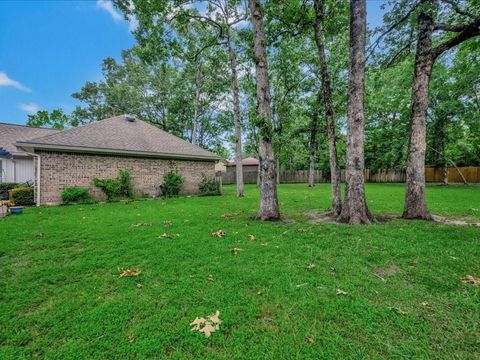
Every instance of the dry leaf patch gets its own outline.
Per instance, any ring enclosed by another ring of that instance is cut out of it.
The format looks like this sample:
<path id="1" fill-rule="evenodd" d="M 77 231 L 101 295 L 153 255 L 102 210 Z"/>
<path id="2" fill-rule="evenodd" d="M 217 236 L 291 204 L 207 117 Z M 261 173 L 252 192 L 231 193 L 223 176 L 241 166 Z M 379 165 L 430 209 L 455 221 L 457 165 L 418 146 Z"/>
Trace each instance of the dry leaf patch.
<path id="1" fill-rule="evenodd" d="M 219 319 L 220 312 L 217 310 L 215 314 L 208 315 L 206 319 L 202 317 L 196 317 L 189 325 L 192 326 L 191 331 L 196 331 L 204 333 L 205 336 L 208 337 L 214 332 L 218 330 L 222 322 L 220 318 Z"/>

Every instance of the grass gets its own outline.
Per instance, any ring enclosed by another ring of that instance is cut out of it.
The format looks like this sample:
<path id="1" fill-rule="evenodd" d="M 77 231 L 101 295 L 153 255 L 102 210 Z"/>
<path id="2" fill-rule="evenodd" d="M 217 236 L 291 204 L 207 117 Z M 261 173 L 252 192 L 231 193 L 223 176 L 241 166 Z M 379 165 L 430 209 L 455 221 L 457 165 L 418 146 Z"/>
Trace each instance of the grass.
<path id="1" fill-rule="evenodd" d="M 22 216 L 0 219 L 0 358 L 95 359 L 167 358 L 184 359 L 358 359 L 371 358 L 478 359 L 480 355 L 480 288 L 460 281 L 459 277 L 469 274 L 480 278 L 480 227 L 450 226 L 436 223 L 395 220 L 370 226 L 314 225 L 307 222 L 304 211 L 325 211 L 329 205 L 329 185 L 323 184 L 311 189 L 303 185 L 280 185 L 279 191 L 282 213 L 296 222 L 264 223 L 250 219 L 257 210 L 258 194 L 254 187 L 247 185 L 245 198 L 235 199 L 233 186 L 226 187 L 224 196 L 106 204 L 26 209 Z M 480 186 L 430 186 L 427 190 L 429 206 L 434 214 L 478 220 L 480 216 Z M 367 190 L 368 203 L 374 214 L 401 214 L 404 191 L 403 185 L 368 184 Z M 189 324 L 195 317 L 209 315 L 217 310 L 223 322 L 219 330 L 209 338 L 190 330 Z M 118 268 L 138 268 L 142 273 L 139 277 L 119 278 Z M 227 233 L 223 238 L 213 238 L 210 233 L 221 228 Z M 243 250 L 236 256 L 231 251 L 235 246 Z M 386 283 L 374 275 L 375 271 L 387 279 Z M 337 288 L 347 292 L 346 296 L 336 294 Z M 249 240 L 247 234 L 254 234 L 256 241 Z M 168 238 L 160 237 L 164 232 L 173 236 Z M 226 213 L 233 214 L 232 218 L 221 217 Z"/>

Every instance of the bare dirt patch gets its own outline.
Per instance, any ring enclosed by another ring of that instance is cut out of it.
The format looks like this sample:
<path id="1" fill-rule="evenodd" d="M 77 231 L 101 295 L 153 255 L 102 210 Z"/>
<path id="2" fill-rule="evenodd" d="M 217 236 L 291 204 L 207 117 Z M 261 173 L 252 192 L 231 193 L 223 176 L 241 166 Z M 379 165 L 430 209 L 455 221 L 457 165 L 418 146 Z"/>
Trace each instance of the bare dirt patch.
<path id="1" fill-rule="evenodd" d="M 460 218 L 450 219 L 444 216 L 432 215 L 434 221 L 437 222 L 449 225 L 460 226 L 479 226 L 480 228 L 480 222 L 474 222 L 467 218 Z"/>
<path id="2" fill-rule="evenodd" d="M 312 211 L 305 211 L 307 212 L 303 212 L 303 215 L 309 219 L 306 223 L 313 224 L 338 224 L 337 219 L 336 217 L 332 216 L 330 212 L 320 213 Z"/>
<path id="3" fill-rule="evenodd" d="M 323 213 L 312 211 L 308 211 L 301 213 L 309 219 L 306 223 L 313 224 L 343 224 L 337 221 L 337 217 L 333 216 L 330 212 L 323 212 Z M 390 221 L 396 218 L 395 216 L 391 215 L 383 215 L 381 216 L 375 216 L 372 221 L 372 223 L 382 223 Z"/>
<path id="4" fill-rule="evenodd" d="M 313 224 L 340 224 L 336 217 L 332 216 L 330 212 L 324 212 L 306 211 L 302 213 L 302 214 L 309 219 L 306 223 Z M 432 215 L 433 221 L 439 223 L 448 225 L 459 226 L 476 226 L 480 227 L 480 222 L 476 221 L 476 219 L 466 218 L 450 218 L 443 216 L 436 215 Z M 376 216 L 371 223 L 383 223 L 391 221 L 397 219 L 402 220 L 402 217 L 400 216 L 389 214 L 385 214 L 380 216 Z"/>
<path id="5" fill-rule="evenodd" d="M 394 264 L 384 268 L 376 268 L 373 274 L 384 282 L 387 282 L 388 277 L 392 276 L 401 271 L 401 268 L 397 265 Z"/>

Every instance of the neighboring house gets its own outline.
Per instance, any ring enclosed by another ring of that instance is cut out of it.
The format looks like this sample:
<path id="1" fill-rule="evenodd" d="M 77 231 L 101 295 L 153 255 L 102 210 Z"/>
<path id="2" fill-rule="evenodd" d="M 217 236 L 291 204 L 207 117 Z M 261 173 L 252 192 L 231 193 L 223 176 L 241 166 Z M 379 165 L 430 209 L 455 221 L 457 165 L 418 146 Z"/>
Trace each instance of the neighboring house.
<path id="1" fill-rule="evenodd" d="M 34 162 L 34 157 L 30 154 L 18 149 L 14 144 L 17 142 L 56 133 L 59 130 L 31 127 L 21 125 L 0 123 L 0 182 L 14 182 L 21 183 L 34 180 L 35 173 Z"/>
<path id="2" fill-rule="evenodd" d="M 102 192 L 93 185 L 93 178 L 115 178 L 120 168 L 129 171 L 132 177 L 134 190 L 137 196 L 146 195 L 153 197 L 159 195 L 159 188 L 163 181 L 163 174 L 175 168 L 185 179 L 182 193 L 196 193 L 203 175 L 215 176 L 215 163 L 220 157 L 134 117 L 125 115 L 114 117 L 80 127 L 68 129 L 41 137 L 16 142 L 17 148 L 35 155 L 36 161 L 35 187 L 37 204 L 58 204 L 61 200 L 61 193 L 65 188 L 75 186 L 89 188 L 91 195 L 96 198 L 104 198 Z"/>
<path id="3" fill-rule="evenodd" d="M 258 171 L 259 161 L 258 159 L 252 157 L 249 157 L 242 159 L 242 168 L 244 173 L 252 172 L 256 172 Z M 236 171 L 236 164 L 235 160 L 229 160 L 227 166 L 227 173 Z"/>
<path id="4" fill-rule="evenodd" d="M 246 158 L 242 159 L 243 180 L 245 184 L 254 184 L 259 182 L 258 173 L 259 175 L 259 160 L 255 158 L 251 157 Z M 224 184 L 236 184 L 236 165 L 235 160 L 229 160 L 226 167 L 226 173 L 222 175 L 222 180 Z"/>

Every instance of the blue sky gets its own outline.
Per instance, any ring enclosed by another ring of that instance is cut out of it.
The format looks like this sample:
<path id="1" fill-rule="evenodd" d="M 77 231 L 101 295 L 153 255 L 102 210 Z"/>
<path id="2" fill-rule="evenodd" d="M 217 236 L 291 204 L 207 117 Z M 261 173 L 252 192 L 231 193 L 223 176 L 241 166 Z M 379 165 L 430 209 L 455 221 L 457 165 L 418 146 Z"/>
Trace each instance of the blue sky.
<path id="1" fill-rule="evenodd" d="M 108 0 L 74 1 L 24 1 L 15 1 L 1 0 L 0 5 L 0 122 L 26 124 L 27 115 L 41 109 L 51 110 L 58 107 L 63 108 L 67 113 L 73 110 L 77 102 L 70 95 L 79 90 L 86 81 L 101 81 L 101 63 L 104 58 L 109 57 L 119 58 L 121 51 L 134 45 L 134 39 L 130 32 L 130 27 L 135 25 L 124 20 Z M 382 15 L 379 8 L 382 1 L 368 1 L 368 21 L 372 27 L 380 24 Z"/>

